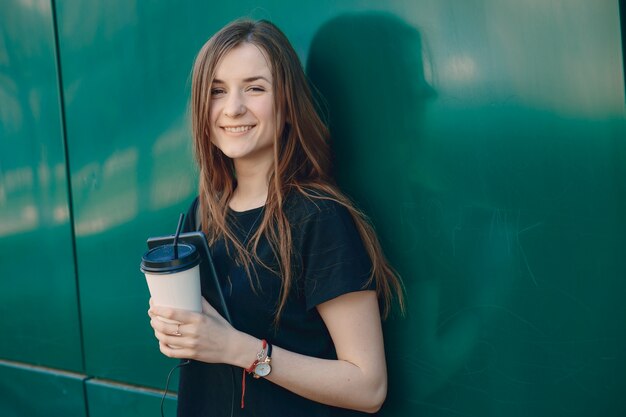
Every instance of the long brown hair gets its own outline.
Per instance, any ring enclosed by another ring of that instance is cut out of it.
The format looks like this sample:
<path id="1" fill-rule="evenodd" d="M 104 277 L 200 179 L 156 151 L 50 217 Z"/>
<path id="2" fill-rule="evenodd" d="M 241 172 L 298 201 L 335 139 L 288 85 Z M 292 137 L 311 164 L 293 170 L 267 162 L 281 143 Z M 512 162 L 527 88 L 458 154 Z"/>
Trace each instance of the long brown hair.
<path id="1" fill-rule="evenodd" d="M 386 260 L 374 231 L 364 216 L 336 186 L 331 176 L 331 154 L 328 129 L 317 114 L 309 85 L 297 55 L 287 38 L 275 25 L 268 21 L 238 20 L 227 25 L 208 40 L 198 53 L 193 67 L 191 101 L 192 130 L 195 155 L 199 168 L 199 203 L 202 228 L 211 244 L 223 237 L 235 248 L 235 257 L 245 268 L 254 287 L 250 269 L 253 259 L 260 262 L 256 252 L 261 237 L 265 236 L 278 261 L 282 285 L 275 316 L 275 325 L 279 321 L 293 282 L 291 228 L 282 206 L 288 192 L 299 192 L 309 198 L 332 200 L 349 209 L 372 263 L 370 281 L 375 280 L 377 294 L 382 303 L 382 315 L 387 318 L 395 297 L 404 312 L 403 287 L 397 274 Z M 274 108 L 277 129 L 274 144 L 274 159 L 263 218 L 258 228 L 244 248 L 227 224 L 228 203 L 236 187 L 236 179 L 233 162 L 212 144 L 210 136 L 210 111 L 212 83 L 218 63 L 232 49 L 244 42 L 256 45 L 266 56 L 273 76 Z"/>

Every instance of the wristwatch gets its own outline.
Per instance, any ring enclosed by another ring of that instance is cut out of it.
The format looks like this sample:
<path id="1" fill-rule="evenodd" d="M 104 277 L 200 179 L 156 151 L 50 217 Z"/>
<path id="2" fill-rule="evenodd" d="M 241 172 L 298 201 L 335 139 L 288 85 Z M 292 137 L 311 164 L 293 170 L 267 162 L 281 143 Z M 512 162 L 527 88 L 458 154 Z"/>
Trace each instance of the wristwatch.
<path id="1" fill-rule="evenodd" d="M 267 341 L 267 347 L 266 352 L 263 359 L 260 359 L 255 365 L 253 371 L 253 377 L 257 379 L 259 378 L 268 376 L 271 372 L 271 359 L 272 345 Z"/>

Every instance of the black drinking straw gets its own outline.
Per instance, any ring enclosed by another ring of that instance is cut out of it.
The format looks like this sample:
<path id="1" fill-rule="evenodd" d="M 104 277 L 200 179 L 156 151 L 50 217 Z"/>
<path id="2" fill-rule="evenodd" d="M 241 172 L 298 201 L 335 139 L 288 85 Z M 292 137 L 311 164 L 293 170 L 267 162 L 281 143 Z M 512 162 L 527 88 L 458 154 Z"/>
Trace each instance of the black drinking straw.
<path id="1" fill-rule="evenodd" d="M 178 259 L 178 241 L 179 237 L 182 227 L 184 217 L 184 213 L 180 213 L 179 219 L 174 239 L 173 243 L 174 249 L 174 259 Z"/>

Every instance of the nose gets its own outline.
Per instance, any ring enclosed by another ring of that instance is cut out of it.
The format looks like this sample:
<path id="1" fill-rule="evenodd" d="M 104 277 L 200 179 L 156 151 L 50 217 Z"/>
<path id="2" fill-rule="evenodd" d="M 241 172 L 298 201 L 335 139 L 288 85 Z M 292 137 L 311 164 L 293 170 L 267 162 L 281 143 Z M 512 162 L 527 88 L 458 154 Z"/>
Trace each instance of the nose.
<path id="1" fill-rule="evenodd" d="M 235 118 L 244 114 L 246 109 L 244 102 L 240 94 L 236 93 L 233 93 L 228 95 L 227 101 L 224 108 L 224 114 L 228 117 Z"/>

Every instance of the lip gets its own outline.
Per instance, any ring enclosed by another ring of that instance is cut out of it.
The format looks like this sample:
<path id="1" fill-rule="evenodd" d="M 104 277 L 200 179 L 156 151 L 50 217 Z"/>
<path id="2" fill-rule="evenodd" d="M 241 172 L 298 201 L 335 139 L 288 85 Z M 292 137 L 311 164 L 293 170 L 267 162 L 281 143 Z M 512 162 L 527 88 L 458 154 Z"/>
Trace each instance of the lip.
<path id="1" fill-rule="evenodd" d="M 230 135 L 242 135 L 247 133 L 254 129 L 256 126 L 256 124 L 238 124 L 236 125 L 224 125 L 220 126 L 220 129 L 224 132 Z"/>

